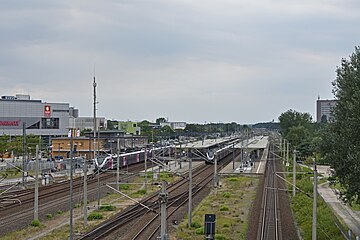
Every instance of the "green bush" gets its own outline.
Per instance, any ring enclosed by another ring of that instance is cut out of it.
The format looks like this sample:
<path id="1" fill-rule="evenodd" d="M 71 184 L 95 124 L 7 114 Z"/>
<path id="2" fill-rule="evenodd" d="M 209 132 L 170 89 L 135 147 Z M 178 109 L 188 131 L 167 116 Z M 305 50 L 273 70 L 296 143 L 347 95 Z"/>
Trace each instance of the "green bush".
<path id="1" fill-rule="evenodd" d="M 224 198 L 230 198 L 231 194 L 229 192 L 225 192 L 223 195 Z"/>
<path id="2" fill-rule="evenodd" d="M 229 211 L 229 207 L 225 206 L 222 206 L 220 209 L 220 211 Z"/>
<path id="3" fill-rule="evenodd" d="M 202 227 L 198 228 L 195 230 L 196 235 L 204 235 L 204 228 Z"/>
<path id="4" fill-rule="evenodd" d="M 191 227 L 198 229 L 198 228 L 202 227 L 201 223 L 198 221 L 194 221 L 191 223 Z"/>
<path id="5" fill-rule="evenodd" d="M 109 205 L 102 205 L 101 207 L 100 205 L 100 210 L 103 211 L 113 211 L 117 208 L 115 206 Z"/>
<path id="6" fill-rule="evenodd" d="M 31 222 L 31 226 L 35 227 L 39 227 L 40 225 L 40 221 L 38 220 L 34 220 Z"/>
<path id="7" fill-rule="evenodd" d="M 226 240 L 229 239 L 225 236 L 221 234 L 215 234 L 215 240 Z"/>
<path id="8" fill-rule="evenodd" d="M 59 215 L 63 214 L 63 211 L 59 210 L 57 212 L 58 216 Z"/>
<path id="9" fill-rule="evenodd" d="M 230 226 L 230 224 L 226 223 L 224 223 L 223 226 L 225 228 L 229 228 Z"/>
<path id="10" fill-rule="evenodd" d="M 53 218 L 53 215 L 51 214 L 46 214 L 46 218 L 49 219 Z"/>
<path id="11" fill-rule="evenodd" d="M 238 179 L 233 177 L 228 179 L 228 180 L 232 182 L 234 182 L 238 181 Z"/>
<path id="12" fill-rule="evenodd" d="M 101 213 L 97 212 L 93 212 L 88 215 L 88 219 L 89 221 L 101 219 L 103 218 L 103 215 Z"/>
<path id="13" fill-rule="evenodd" d="M 127 184 L 122 184 L 124 185 L 120 185 L 120 189 L 123 190 L 129 190 L 130 188 L 131 187 Z"/>

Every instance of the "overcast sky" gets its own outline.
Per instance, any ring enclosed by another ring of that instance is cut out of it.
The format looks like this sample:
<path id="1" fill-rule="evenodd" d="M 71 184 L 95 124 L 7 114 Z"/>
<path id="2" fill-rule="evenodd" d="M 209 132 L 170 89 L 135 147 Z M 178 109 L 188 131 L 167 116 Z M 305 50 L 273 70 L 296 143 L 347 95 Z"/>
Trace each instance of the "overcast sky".
<path id="1" fill-rule="evenodd" d="M 3 0 L 0 4 L 0 95 L 30 94 L 32 99 L 40 99 L 47 102 L 66 102 L 79 109 L 81 116 L 92 116 L 92 84 L 95 66 L 98 101 L 98 116 L 121 120 L 154 120 L 159 116 L 167 117 L 170 121 L 205 122 L 225 122 L 252 123 L 276 120 L 282 112 L 291 109 L 315 115 L 315 102 L 319 94 L 322 99 L 333 99 L 331 82 L 335 79 L 335 71 L 342 58 L 348 58 L 360 41 L 360 0 L 156 0 L 81 0 L 29 0 L 25 1 Z"/>

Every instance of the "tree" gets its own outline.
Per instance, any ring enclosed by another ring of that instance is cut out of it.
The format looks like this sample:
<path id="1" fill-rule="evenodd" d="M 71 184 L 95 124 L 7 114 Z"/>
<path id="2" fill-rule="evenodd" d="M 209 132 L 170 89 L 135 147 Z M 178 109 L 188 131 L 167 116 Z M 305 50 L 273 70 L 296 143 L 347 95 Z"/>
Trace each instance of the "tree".
<path id="1" fill-rule="evenodd" d="M 280 128 L 283 135 L 283 137 L 287 138 L 287 136 L 289 133 L 291 127 L 303 126 L 307 129 L 309 129 L 312 122 L 312 118 L 310 114 L 308 113 L 302 113 L 291 109 L 279 115 Z"/>
<path id="2" fill-rule="evenodd" d="M 334 121 L 328 124 L 328 130 L 324 137 L 324 146 L 322 146 L 325 159 L 335 168 L 335 174 L 345 189 L 345 193 L 348 200 L 352 200 L 356 199 L 360 203 L 360 124 L 360 48 L 355 46 L 355 52 L 351 55 L 349 59 L 341 59 L 341 67 L 337 67 L 336 73 L 337 73 L 336 79 L 332 82 L 333 86 L 333 93 L 338 102 L 333 110 Z"/>
<path id="3" fill-rule="evenodd" d="M 156 123 L 159 124 L 165 122 L 167 122 L 166 118 L 162 117 L 160 117 L 156 119 Z"/>

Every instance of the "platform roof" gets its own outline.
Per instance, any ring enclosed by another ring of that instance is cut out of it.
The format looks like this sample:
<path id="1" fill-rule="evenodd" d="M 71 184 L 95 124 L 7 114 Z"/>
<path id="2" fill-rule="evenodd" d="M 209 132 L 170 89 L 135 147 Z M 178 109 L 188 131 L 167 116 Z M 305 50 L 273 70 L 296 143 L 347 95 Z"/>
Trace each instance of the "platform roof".
<path id="1" fill-rule="evenodd" d="M 221 144 L 226 142 L 232 140 L 236 139 L 236 137 L 224 137 L 222 138 L 212 139 L 198 140 L 200 141 L 191 142 L 186 144 L 182 144 L 182 148 L 187 148 L 200 149 L 204 149 L 212 147 L 218 145 L 216 144 Z M 180 145 L 177 145 L 177 148 L 180 148 Z"/>
<path id="2" fill-rule="evenodd" d="M 264 149 L 267 147 L 268 143 L 268 136 L 255 136 L 255 137 L 248 139 L 250 140 L 245 140 L 235 145 L 235 148 L 254 149 Z"/>

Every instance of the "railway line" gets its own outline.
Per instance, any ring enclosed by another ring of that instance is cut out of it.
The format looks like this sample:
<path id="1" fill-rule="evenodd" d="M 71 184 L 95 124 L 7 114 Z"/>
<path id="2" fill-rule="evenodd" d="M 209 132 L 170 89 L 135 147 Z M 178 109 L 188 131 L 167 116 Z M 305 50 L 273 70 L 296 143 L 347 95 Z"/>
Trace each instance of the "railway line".
<path id="1" fill-rule="evenodd" d="M 83 235 L 81 239 L 116 239 L 116 236 L 123 236 L 117 239 L 155 239 L 159 235 L 160 219 L 158 196 L 158 192 L 141 201 L 141 203 L 149 207 L 147 209 L 139 205 L 135 205 L 128 208 L 111 219 L 84 235 Z M 179 214 L 182 215 L 181 219 L 183 218 L 188 202 L 188 179 L 182 179 L 168 186 L 167 191 L 169 196 L 167 206 L 167 222 L 168 224 L 179 218 Z M 206 165 L 193 172 L 193 196 L 195 196 L 205 189 L 213 179 L 213 165 Z M 224 165 L 231 161 L 231 158 L 225 158 L 223 161 Z M 130 227 L 128 226 L 136 226 L 136 228 Z M 182 214 L 178 212 L 182 210 Z"/>
<path id="2" fill-rule="evenodd" d="M 296 228 L 294 224 L 292 213 L 290 207 L 288 192 L 286 191 L 287 187 L 284 181 L 277 177 L 277 172 L 283 172 L 283 167 L 280 160 L 275 153 L 274 145 L 270 144 L 267 161 L 262 183 L 263 187 L 258 190 L 258 194 L 255 200 L 254 207 L 254 212 L 252 216 L 257 222 L 257 228 L 250 229 L 248 235 L 251 239 L 264 240 L 281 240 L 290 239 L 295 240 L 299 239 Z"/>
<path id="3" fill-rule="evenodd" d="M 266 170 L 265 170 L 263 194 L 261 213 L 261 222 L 259 224 L 259 228 L 258 240 L 282 240 L 283 238 L 281 232 L 281 224 L 279 203 L 278 192 L 278 187 L 276 174 L 276 165 L 274 156 L 270 150 L 267 162 Z"/>
<path id="4" fill-rule="evenodd" d="M 18 199 L 20 201 L 15 201 L 4 204 L 0 207 L 1 212 L 0 221 L 0 232 L 3 234 L 19 229 L 29 225 L 33 219 L 34 195 L 34 189 L 29 189 L 7 193 L 2 198 Z M 69 210 L 69 181 L 68 181 L 39 188 L 39 215 L 40 219 L 44 219 L 47 214 L 52 214 L 58 211 L 65 211 Z M 83 177 L 74 180 L 74 192 L 73 199 L 75 205 L 81 203 L 83 196 Z M 97 177 L 94 176 L 88 179 L 88 199 L 92 200 L 96 199 L 98 190 Z M 100 191 L 101 195 L 105 194 L 107 189 L 103 186 L 104 184 L 115 180 L 115 174 L 111 173 L 101 173 L 99 178 L 100 184 Z M 131 165 L 128 169 L 129 173 L 137 173 L 144 169 L 144 163 L 140 163 L 135 165 Z M 137 174 L 133 174 L 128 176 L 122 176 L 121 181 L 126 181 Z"/>

